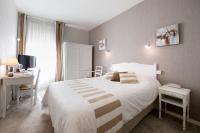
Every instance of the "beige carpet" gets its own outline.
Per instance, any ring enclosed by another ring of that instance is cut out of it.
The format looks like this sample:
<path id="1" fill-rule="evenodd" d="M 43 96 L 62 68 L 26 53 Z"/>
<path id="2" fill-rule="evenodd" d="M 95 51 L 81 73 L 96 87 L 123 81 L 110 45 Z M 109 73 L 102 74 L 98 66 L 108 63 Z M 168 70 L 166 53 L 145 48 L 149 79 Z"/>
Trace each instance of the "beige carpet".
<path id="1" fill-rule="evenodd" d="M 0 122 L 0 133 L 53 133 L 53 129 L 50 117 L 47 110 L 41 110 L 41 105 L 39 101 L 38 101 L 37 105 L 32 108 L 30 108 L 30 104 L 29 99 L 26 99 L 21 102 L 19 106 L 14 106 L 8 111 L 6 119 L 1 119 Z M 175 118 L 165 115 L 164 116 L 162 120 L 157 119 L 157 115 L 154 111 L 147 116 L 132 132 L 132 133 L 200 133 L 200 127 L 195 126 L 190 124 L 187 125 L 187 131 L 183 132 L 182 129 L 181 121 Z"/>

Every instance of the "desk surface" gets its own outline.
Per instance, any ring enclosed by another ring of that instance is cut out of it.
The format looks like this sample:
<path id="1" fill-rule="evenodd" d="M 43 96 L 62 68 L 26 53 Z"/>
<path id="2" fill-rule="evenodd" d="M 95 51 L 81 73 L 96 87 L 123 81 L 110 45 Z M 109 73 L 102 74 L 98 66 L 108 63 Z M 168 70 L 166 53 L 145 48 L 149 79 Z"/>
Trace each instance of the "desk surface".
<path id="1" fill-rule="evenodd" d="M 33 74 L 31 73 L 14 73 L 14 76 L 13 77 L 9 77 L 6 75 L 0 75 L 0 79 L 7 79 L 20 78 L 33 77 Z"/>

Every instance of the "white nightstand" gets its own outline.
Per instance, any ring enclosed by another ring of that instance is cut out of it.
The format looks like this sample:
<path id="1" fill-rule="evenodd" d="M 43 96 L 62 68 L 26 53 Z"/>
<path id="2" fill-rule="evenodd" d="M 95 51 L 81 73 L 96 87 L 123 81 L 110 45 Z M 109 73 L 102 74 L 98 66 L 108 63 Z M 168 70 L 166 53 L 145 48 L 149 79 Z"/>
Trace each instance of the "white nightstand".
<path id="1" fill-rule="evenodd" d="M 182 108 L 183 110 L 183 130 L 187 129 L 186 128 L 186 110 L 187 112 L 187 120 L 189 120 L 189 109 L 190 95 L 190 91 L 189 89 L 181 88 L 180 89 L 166 86 L 165 84 L 164 86 L 160 87 L 159 90 L 159 118 L 161 118 L 161 113 L 162 105 L 161 105 L 163 101 L 165 104 L 165 113 L 167 109 L 166 106 L 166 104 L 171 104 Z"/>

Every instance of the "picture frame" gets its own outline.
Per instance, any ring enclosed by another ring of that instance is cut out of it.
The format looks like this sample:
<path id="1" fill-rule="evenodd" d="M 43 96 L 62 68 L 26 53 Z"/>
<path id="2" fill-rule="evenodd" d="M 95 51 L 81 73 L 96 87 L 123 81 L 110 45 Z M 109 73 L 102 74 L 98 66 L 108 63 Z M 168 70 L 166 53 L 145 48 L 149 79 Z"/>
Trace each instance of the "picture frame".
<path id="1" fill-rule="evenodd" d="M 99 49 L 100 51 L 105 50 L 106 50 L 106 39 L 102 39 L 104 40 L 100 40 L 99 43 Z"/>
<path id="2" fill-rule="evenodd" d="M 172 25 L 166 26 L 158 29 L 156 33 L 156 46 L 159 47 L 167 46 L 176 45 L 180 44 L 179 29 L 179 24 L 174 24 Z"/>

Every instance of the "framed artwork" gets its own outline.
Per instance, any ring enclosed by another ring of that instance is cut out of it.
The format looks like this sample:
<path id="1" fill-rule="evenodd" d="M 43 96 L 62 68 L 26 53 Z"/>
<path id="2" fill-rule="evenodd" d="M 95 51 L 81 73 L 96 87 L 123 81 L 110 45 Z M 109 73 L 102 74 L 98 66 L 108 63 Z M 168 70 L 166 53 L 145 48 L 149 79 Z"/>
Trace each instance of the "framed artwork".
<path id="1" fill-rule="evenodd" d="M 169 26 L 163 27 L 157 30 L 156 35 L 156 46 L 160 47 L 162 46 L 166 46 L 175 45 L 179 44 L 179 24 L 174 24 Z"/>
<path id="2" fill-rule="evenodd" d="M 102 50 L 106 50 L 106 39 L 102 39 L 104 40 L 100 40 L 99 43 L 99 50 L 101 51 Z"/>

